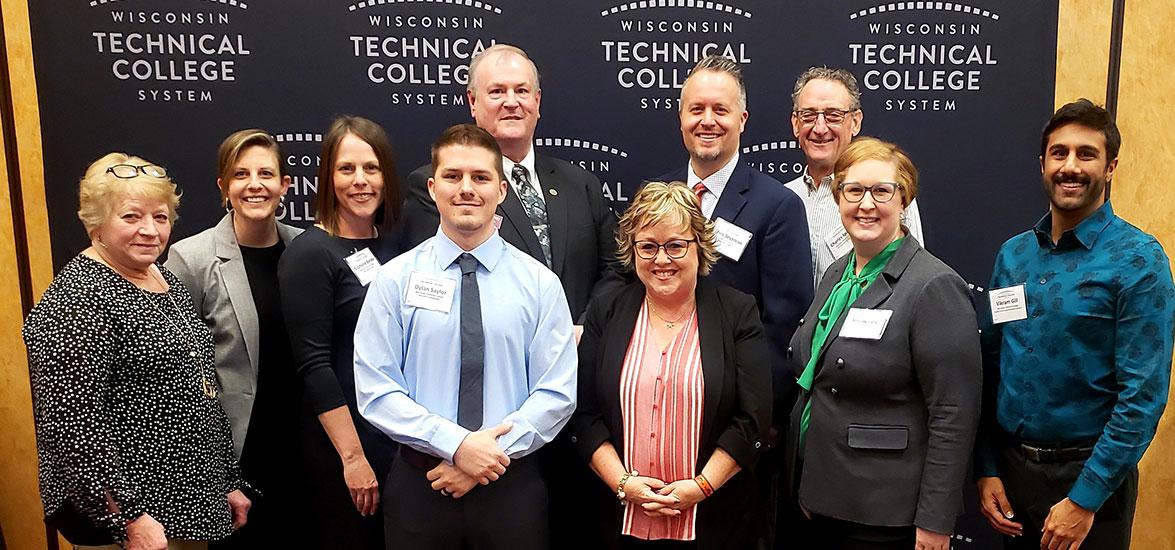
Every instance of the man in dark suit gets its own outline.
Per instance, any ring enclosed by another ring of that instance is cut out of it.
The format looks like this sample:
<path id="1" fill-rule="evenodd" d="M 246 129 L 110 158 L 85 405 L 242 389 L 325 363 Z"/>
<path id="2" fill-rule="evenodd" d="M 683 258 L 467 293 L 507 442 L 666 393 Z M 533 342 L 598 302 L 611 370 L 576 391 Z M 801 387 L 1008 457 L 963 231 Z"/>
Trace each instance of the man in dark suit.
<path id="1" fill-rule="evenodd" d="M 470 66 L 470 78 L 467 94 L 471 112 L 477 124 L 495 137 L 503 153 L 504 174 L 509 182 L 507 197 L 497 210 L 500 235 L 509 243 L 547 265 L 561 279 L 578 335 L 581 331 L 579 321 L 590 300 L 623 283 L 615 269 L 615 216 L 604 201 L 601 184 L 593 174 L 563 160 L 536 154 L 533 148 L 535 127 L 540 117 L 541 92 L 537 68 L 522 49 L 498 43 L 475 56 Z M 436 233 L 438 222 L 437 210 L 427 191 L 427 180 L 432 172 L 431 166 L 424 166 L 409 174 L 404 213 L 405 222 L 404 241 L 405 249 L 413 247 Z"/>
<path id="2" fill-rule="evenodd" d="M 681 134 L 690 158 L 687 166 L 659 177 L 661 181 L 685 181 L 700 198 L 703 212 L 716 223 L 716 238 L 721 256 L 708 277 L 711 282 L 727 285 L 756 297 L 771 355 L 774 404 L 771 442 L 778 447 L 795 394 L 794 376 L 788 371 L 784 350 L 813 297 L 810 243 L 806 216 L 801 199 L 781 183 L 739 161 L 740 136 L 748 118 L 745 87 L 738 64 L 722 56 L 708 56 L 696 65 L 682 88 L 679 109 Z M 768 541 L 773 537 L 774 495 L 783 454 L 775 452 L 760 467 L 764 536 Z"/>

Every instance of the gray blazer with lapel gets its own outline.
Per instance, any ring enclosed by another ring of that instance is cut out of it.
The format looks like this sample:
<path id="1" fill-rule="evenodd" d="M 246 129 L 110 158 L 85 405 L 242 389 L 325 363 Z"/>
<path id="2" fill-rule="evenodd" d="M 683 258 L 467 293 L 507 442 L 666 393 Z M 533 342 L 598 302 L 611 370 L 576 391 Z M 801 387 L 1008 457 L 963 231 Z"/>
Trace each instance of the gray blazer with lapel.
<path id="1" fill-rule="evenodd" d="M 258 369 L 259 340 L 258 317 L 230 214 L 224 216 L 216 226 L 172 245 L 165 264 L 183 283 L 190 293 L 196 308 L 213 333 L 217 374 L 222 390 L 220 399 L 230 421 L 235 453 L 240 457 L 255 397 Z M 286 245 L 303 230 L 277 222 L 279 236 Z"/>
<path id="2" fill-rule="evenodd" d="M 976 318 L 967 285 L 951 268 L 923 249 L 914 238 L 906 238 L 886 267 L 851 307 L 889 310 L 893 312 L 880 340 L 839 338 L 846 314 L 836 321 L 822 349 L 812 390 L 812 407 L 798 488 L 800 503 L 811 512 L 860 523 L 887 526 L 916 526 L 942 533 L 952 533 L 962 505 L 962 493 L 977 427 L 981 390 L 981 359 Z M 847 267 L 850 255 L 844 256 L 827 270 L 787 352 L 797 378 L 810 357 L 817 314 Z M 803 396 L 792 410 L 789 448 L 794 452 Z"/>

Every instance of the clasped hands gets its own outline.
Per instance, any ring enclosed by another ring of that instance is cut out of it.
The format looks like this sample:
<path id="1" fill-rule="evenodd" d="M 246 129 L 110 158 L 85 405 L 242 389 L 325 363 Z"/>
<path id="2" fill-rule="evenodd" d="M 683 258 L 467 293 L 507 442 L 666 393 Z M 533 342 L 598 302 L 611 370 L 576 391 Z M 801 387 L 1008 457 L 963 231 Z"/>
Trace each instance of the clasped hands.
<path id="1" fill-rule="evenodd" d="M 645 476 L 633 475 L 626 480 L 622 489 L 624 493 L 624 500 L 631 504 L 641 506 L 643 514 L 649 517 L 673 517 L 692 507 L 706 497 L 696 482 L 691 478 L 667 483 L 657 478 Z"/>
<path id="2" fill-rule="evenodd" d="M 510 464 L 510 458 L 498 447 L 497 438 L 509 432 L 513 426 L 509 421 L 496 426 L 472 433 L 465 437 L 454 454 L 453 465 L 443 462 L 426 473 L 426 477 L 431 483 L 431 488 L 453 498 L 460 498 L 478 485 L 487 485 L 505 474 L 507 468 Z"/>

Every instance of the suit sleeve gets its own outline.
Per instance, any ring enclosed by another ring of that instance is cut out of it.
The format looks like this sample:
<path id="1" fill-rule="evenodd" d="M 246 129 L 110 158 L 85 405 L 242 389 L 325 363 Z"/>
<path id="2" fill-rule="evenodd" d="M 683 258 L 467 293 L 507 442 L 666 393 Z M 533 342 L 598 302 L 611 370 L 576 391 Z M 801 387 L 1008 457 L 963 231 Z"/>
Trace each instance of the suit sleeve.
<path id="1" fill-rule="evenodd" d="M 771 358 L 776 400 L 775 416 L 788 413 L 786 405 L 795 394 L 794 378 L 789 369 L 785 351 L 792 336 L 813 298 L 811 248 L 806 215 L 802 201 L 793 192 L 785 192 L 770 221 L 766 234 L 762 240 L 760 254 L 763 264 L 760 270 L 764 329 Z M 786 424 L 786 419 L 776 418 L 776 424 Z"/>
<path id="2" fill-rule="evenodd" d="M 577 407 L 569 423 L 569 430 L 574 447 L 583 459 L 585 464 L 590 463 L 592 455 L 601 444 L 611 439 L 611 434 L 602 412 L 603 403 L 598 399 L 597 376 L 600 354 L 603 349 L 603 328 L 607 321 L 607 312 L 612 305 L 601 300 L 594 300 L 584 314 L 584 331 L 578 347 L 578 360 Z"/>
<path id="3" fill-rule="evenodd" d="M 918 527 L 939 533 L 953 533 L 958 512 L 961 508 L 962 486 L 967 478 L 969 461 L 975 439 L 980 404 L 982 372 L 978 330 L 973 308 L 965 283 L 954 273 L 945 272 L 937 275 L 925 285 L 916 301 L 910 333 L 910 350 L 915 375 L 926 403 L 928 440 L 914 524 Z"/>
<path id="4" fill-rule="evenodd" d="M 401 250 L 410 250 L 429 238 L 435 235 L 439 222 L 439 215 L 435 204 L 428 192 L 427 181 L 431 174 L 431 166 L 426 165 L 410 173 L 407 179 L 404 208 L 402 213 L 403 223 L 403 231 L 401 239 Z"/>
<path id="5" fill-rule="evenodd" d="M 767 344 L 764 339 L 759 314 L 753 298 L 748 297 L 745 301 L 730 301 L 731 319 L 727 325 L 733 329 L 735 377 L 737 403 L 728 426 L 718 437 L 717 445 L 726 451 L 745 470 L 752 468 L 760 456 L 770 424 L 772 407 L 772 396 L 770 392 L 771 370 L 768 361 Z"/>
<path id="6" fill-rule="evenodd" d="M 199 280 L 184 254 L 183 247 L 173 246 L 169 251 L 167 260 L 163 265 L 174 274 L 183 284 L 189 292 L 196 310 L 203 318 L 206 312 L 203 306 L 204 298 L 204 291 L 203 282 Z"/>
<path id="7" fill-rule="evenodd" d="M 594 302 L 612 294 L 627 283 L 616 255 L 616 246 L 615 237 L 617 218 L 615 214 L 605 201 L 599 180 L 595 175 L 588 173 L 587 190 L 591 213 L 597 232 L 597 272 L 588 303 L 588 309 Z M 584 312 L 575 322 L 583 325 L 587 315 L 587 307 Z"/>

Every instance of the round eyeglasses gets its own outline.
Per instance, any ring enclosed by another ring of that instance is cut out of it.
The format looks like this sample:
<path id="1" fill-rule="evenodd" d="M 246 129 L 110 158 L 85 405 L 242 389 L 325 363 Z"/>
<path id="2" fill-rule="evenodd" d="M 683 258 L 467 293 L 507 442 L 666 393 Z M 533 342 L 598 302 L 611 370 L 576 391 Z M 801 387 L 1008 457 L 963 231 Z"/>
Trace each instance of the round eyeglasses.
<path id="1" fill-rule="evenodd" d="M 636 241 L 633 246 L 636 253 L 640 258 L 648 260 L 655 259 L 660 250 L 664 249 L 666 256 L 671 259 L 679 259 L 684 257 L 688 251 L 690 243 L 696 242 L 696 239 L 687 240 L 681 239 L 674 239 L 661 244 L 653 241 Z"/>
<path id="2" fill-rule="evenodd" d="M 874 202 L 879 203 L 886 203 L 893 199 L 899 189 L 903 187 L 901 183 L 884 182 L 880 182 L 870 186 L 866 186 L 860 183 L 854 182 L 842 182 L 838 187 L 841 196 L 850 203 L 858 203 L 863 200 L 866 193 L 870 194 Z"/>

